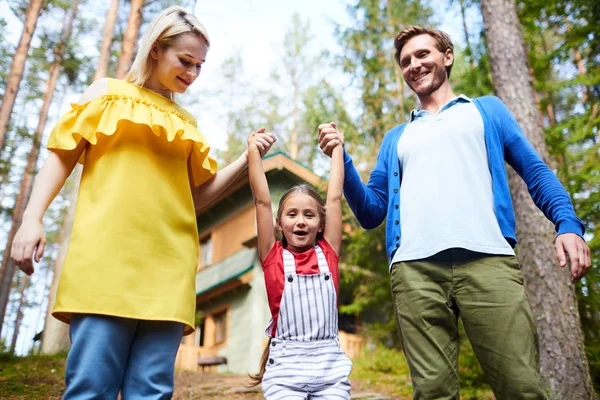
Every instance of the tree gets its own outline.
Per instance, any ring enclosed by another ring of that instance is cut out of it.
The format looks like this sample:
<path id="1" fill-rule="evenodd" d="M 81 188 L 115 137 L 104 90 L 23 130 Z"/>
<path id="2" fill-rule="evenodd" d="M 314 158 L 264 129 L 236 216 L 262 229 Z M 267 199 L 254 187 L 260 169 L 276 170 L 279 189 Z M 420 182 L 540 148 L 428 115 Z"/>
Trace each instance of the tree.
<path id="1" fill-rule="evenodd" d="M 17 95 L 24 70 L 25 64 L 31 41 L 44 0 L 31 0 L 29 3 L 25 12 L 26 18 L 20 41 L 14 56 L 10 74 L 8 80 L 0 110 L 0 152 L 4 147 L 5 139 L 13 108 Z"/>
<path id="2" fill-rule="evenodd" d="M 98 64 L 94 78 L 94 81 L 107 76 L 108 67 L 110 58 L 110 50 L 113 40 L 119 5 L 120 0 L 111 0 L 111 4 L 107 14 L 103 34 L 100 53 L 98 61 Z"/>
<path id="3" fill-rule="evenodd" d="M 592 398 L 593 391 L 583 346 L 583 337 L 575 293 L 567 270 L 558 268 L 555 257 L 553 228 L 533 203 L 523 182 L 512 170 L 509 177 L 517 222 L 517 236 L 519 240 L 518 256 L 523 270 L 529 302 L 536 317 L 540 347 L 541 375 L 555 396 L 559 398 Z M 519 23 L 514 0 L 480 0 L 494 85 L 497 94 L 509 107 L 528 139 L 544 160 L 549 159 L 531 82 L 521 27 Z"/>
<path id="4" fill-rule="evenodd" d="M 13 210 L 13 219 L 11 229 L 9 233 L 0 269 L 0 333 L 2 329 L 11 285 L 15 270 L 15 266 L 10 257 L 10 251 L 14 237 L 21 224 L 23 213 L 31 192 L 37 162 L 40 150 L 42 136 L 47 119 L 49 109 L 56 86 L 57 79 L 60 72 L 65 51 L 70 36 L 78 5 L 80 0 L 75 0 L 72 6 L 70 13 L 66 13 L 60 40 L 54 51 L 54 59 L 50 68 L 50 72 L 37 127 L 33 138 L 32 147 L 27 159 L 27 162 Z"/>
<path id="5" fill-rule="evenodd" d="M 127 25 L 127 28 L 123 40 L 117 68 L 116 77 L 120 79 L 124 78 L 128 71 L 131 65 L 133 57 L 135 45 L 139 31 L 142 17 L 142 9 L 144 4 L 144 0 L 131 0 L 131 8 Z"/>

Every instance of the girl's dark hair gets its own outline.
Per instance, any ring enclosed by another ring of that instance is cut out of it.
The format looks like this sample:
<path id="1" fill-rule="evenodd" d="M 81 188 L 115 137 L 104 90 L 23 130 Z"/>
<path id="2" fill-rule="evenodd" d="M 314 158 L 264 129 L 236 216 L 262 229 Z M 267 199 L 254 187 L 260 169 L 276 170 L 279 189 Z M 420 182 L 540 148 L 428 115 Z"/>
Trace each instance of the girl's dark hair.
<path id="1" fill-rule="evenodd" d="M 260 366 L 260 371 L 256 374 L 248 374 L 250 378 L 251 382 L 248 387 L 254 387 L 262 383 L 263 378 L 265 371 L 272 339 L 270 336 L 269 339 L 261 357 Z"/>
<path id="2" fill-rule="evenodd" d="M 325 202 L 321 196 L 315 188 L 311 185 L 305 183 L 294 186 L 285 192 L 282 196 L 279 203 L 277 214 L 277 221 L 280 221 L 283 211 L 283 207 L 285 202 L 292 194 L 297 193 L 303 193 L 308 195 L 317 201 L 318 207 L 318 213 L 322 228 L 324 228 L 325 220 Z M 283 234 L 281 234 L 280 238 L 282 245 L 284 248 L 288 246 L 287 240 Z M 320 240 L 323 236 L 323 232 L 319 232 L 317 235 L 316 240 Z"/>

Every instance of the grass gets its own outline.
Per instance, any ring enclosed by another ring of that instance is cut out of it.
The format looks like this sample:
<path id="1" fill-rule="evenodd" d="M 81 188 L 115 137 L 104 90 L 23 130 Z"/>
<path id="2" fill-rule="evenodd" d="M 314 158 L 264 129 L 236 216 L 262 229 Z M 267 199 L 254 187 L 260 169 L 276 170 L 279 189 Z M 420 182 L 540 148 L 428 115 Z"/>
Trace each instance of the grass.
<path id="1" fill-rule="evenodd" d="M 6 353 L 0 353 L 0 399 L 15 399 L 32 400 L 60 398 L 64 390 L 64 367 L 66 358 L 65 355 L 16 357 Z"/>
<path id="2" fill-rule="evenodd" d="M 65 355 L 16 357 L 5 353 L 0 353 L 0 399 L 31 400 L 54 399 L 60 398 L 64 390 L 64 378 Z M 381 346 L 377 346 L 353 361 L 353 371 L 350 379 L 358 382 L 361 389 L 409 399 L 412 398 L 412 387 L 408 367 L 402 351 Z M 461 343 L 461 355 L 459 361 L 459 372 L 461 379 L 461 400 L 474 400 L 493 399 L 490 389 L 484 381 L 482 372 L 473 354 L 468 341 Z"/>
<path id="3" fill-rule="evenodd" d="M 408 367 L 404 356 L 402 352 L 395 349 L 389 349 L 383 346 L 378 346 L 374 349 L 365 351 L 363 355 L 353 360 L 353 370 L 350 379 L 358 381 L 361 388 L 367 387 L 377 392 L 382 392 L 390 395 L 408 397 L 412 397 L 412 387 L 410 379 Z"/>
<path id="4" fill-rule="evenodd" d="M 366 350 L 362 356 L 353 360 L 353 370 L 351 379 L 359 382 L 361 388 L 367 387 L 391 395 L 412 398 L 412 387 L 407 362 L 401 350 L 387 348 L 383 346 L 378 346 L 371 350 Z M 494 399 L 491 389 L 485 382 L 483 373 L 473 353 L 469 341 L 463 340 L 461 344 L 461 350 L 459 360 L 460 391 L 461 399 L 466 400 L 475 400 Z"/>

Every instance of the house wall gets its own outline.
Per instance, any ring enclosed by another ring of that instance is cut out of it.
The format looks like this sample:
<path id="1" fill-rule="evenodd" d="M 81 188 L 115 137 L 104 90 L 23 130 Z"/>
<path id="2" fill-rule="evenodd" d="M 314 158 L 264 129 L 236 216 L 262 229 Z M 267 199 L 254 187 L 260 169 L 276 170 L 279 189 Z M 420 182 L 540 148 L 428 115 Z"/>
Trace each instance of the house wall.
<path id="1" fill-rule="evenodd" d="M 254 266 L 254 276 L 250 285 L 236 290 L 227 295 L 205 304 L 199 305 L 199 310 L 209 313 L 229 307 L 226 343 L 216 346 L 215 350 L 218 355 L 227 358 L 228 364 L 219 367 L 218 372 L 247 373 L 258 373 L 259 364 L 266 338 L 264 331 L 269 320 L 270 314 L 266 297 L 262 268 L 257 260 Z M 210 327 L 205 328 L 207 336 L 214 334 Z"/>
<path id="2" fill-rule="evenodd" d="M 256 235 L 255 211 L 253 203 L 240 210 L 232 216 L 224 221 L 216 225 L 210 230 L 210 234 L 212 242 L 212 264 L 217 263 L 230 256 L 236 253 L 244 248 L 243 243 L 250 239 Z M 199 260 L 202 259 L 202 254 L 199 254 Z M 206 238 L 206 233 L 201 239 Z"/>
<path id="3" fill-rule="evenodd" d="M 256 235 L 255 220 L 255 212 L 254 205 L 252 204 L 242 210 L 231 218 L 216 226 L 212 233 L 213 247 L 213 263 L 218 262 L 236 253 L 244 248 L 243 243 Z"/>

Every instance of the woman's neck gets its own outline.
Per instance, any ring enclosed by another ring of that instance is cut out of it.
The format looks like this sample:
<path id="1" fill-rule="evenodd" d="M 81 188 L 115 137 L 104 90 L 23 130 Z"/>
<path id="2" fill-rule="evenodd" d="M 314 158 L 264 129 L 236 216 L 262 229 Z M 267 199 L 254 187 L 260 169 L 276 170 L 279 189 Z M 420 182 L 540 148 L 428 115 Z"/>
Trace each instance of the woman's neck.
<path id="1" fill-rule="evenodd" d="M 174 95 L 173 97 L 173 92 L 160 83 L 157 79 L 153 77 L 149 77 L 143 85 L 143 87 L 153 91 L 162 96 L 165 97 L 170 100 L 173 101 Z"/>

